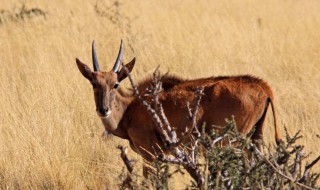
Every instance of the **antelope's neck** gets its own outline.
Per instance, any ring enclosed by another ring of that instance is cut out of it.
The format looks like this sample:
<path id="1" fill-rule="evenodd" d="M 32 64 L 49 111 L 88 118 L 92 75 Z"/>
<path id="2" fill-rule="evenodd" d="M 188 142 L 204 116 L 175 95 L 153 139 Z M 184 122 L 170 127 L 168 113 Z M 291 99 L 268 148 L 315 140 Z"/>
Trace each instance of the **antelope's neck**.
<path id="1" fill-rule="evenodd" d="M 129 96 L 127 96 L 122 92 L 123 93 L 116 92 L 115 98 L 112 104 L 112 111 L 110 116 L 106 118 L 101 118 L 102 121 L 106 130 L 117 136 L 119 136 L 121 138 L 127 139 L 128 137 L 127 133 L 124 127 L 126 126 L 123 126 L 119 125 L 119 124 L 122 119 L 125 112 L 127 108 L 133 100 L 133 98 Z"/>

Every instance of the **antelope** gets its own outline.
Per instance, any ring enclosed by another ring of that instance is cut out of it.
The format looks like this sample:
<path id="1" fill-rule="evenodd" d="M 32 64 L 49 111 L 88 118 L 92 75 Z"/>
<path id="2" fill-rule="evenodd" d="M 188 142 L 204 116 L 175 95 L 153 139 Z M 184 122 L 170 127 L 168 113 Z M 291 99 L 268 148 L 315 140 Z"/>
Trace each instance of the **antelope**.
<path id="1" fill-rule="evenodd" d="M 281 141 L 278 130 L 274 103 L 274 99 L 272 91 L 268 84 L 259 78 L 247 75 L 240 76 L 224 76 L 195 79 L 185 79 L 175 76 L 164 76 L 162 79 L 163 89 L 159 94 L 159 99 L 169 122 L 177 131 L 178 139 L 187 128 L 191 126 L 190 119 L 187 118 L 188 112 L 188 107 L 187 102 L 193 102 L 195 98 L 195 90 L 199 87 L 203 87 L 203 95 L 201 99 L 196 117 L 198 123 L 206 123 L 207 129 L 214 125 L 225 126 L 225 119 L 233 115 L 236 122 L 238 131 L 245 136 L 255 127 L 255 131 L 251 138 L 255 142 L 262 140 L 263 136 L 264 123 L 269 105 L 272 109 L 276 143 L 279 144 Z M 127 71 L 121 66 L 123 54 L 123 43 L 121 40 L 120 49 L 118 55 L 112 70 L 108 72 L 100 71 L 94 40 L 92 46 L 92 51 L 93 71 L 76 57 L 76 62 L 79 70 L 85 78 L 89 80 L 93 88 L 97 115 L 99 116 L 107 132 L 124 139 L 128 140 L 132 149 L 143 157 L 146 161 L 153 161 L 154 157 L 147 152 L 154 152 L 154 147 L 159 146 L 164 150 L 164 146 L 146 109 L 137 99 L 132 93 L 124 91 L 120 85 L 121 81 L 125 79 L 132 70 L 135 64 L 135 58 L 126 64 Z M 151 82 L 151 78 L 142 81 L 136 86 L 142 93 Z"/>

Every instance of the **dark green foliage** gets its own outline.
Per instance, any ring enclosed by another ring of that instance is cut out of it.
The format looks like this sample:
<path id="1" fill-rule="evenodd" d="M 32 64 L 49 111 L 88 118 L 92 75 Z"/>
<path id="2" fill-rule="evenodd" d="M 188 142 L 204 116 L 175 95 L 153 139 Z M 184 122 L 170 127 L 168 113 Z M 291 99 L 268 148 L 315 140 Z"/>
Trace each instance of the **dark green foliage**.
<path id="1" fill-rule="evenodd" d="M 155 167 L 154 173 L 149 174 L 148 179 L 143 181 L 146 187 L 152 187 L 153 189 L 162 190 L 168 190 L 169 188 L 169 180 L 172 175 L 170 174 L 169 169 L 169 165 L 165 163 L 163 163 L 159 161 L 155 161 L 153 164 L 154 169 Z"/>
<path id="2" fill-rule="evenodd" d="M 160 161 L 157 160 L 151 164 L 148 172 L 148 177 L 146 178 L 142 177 L 135 173 L 126 172 L 124 169 L 119 177 L 122 182 L 120 185 L 120 189 L 128 189 L 137 190 L 148 189 L 165 190 L 169 190 L 170 188 L 170 180 L 174 174 L 179 173 L 180 173 L 184 174 L 180 167 L 176 166 L 174 171 L 170 171 L 170 164 L 164 163 Z"/>
<path id="3" fill-rule="evenodd" d="M 312 173 L 310 170 L 317 162 L 320 158 L 319 157 L 309 164 L 302 166 L 308 156 L 303 151 L 303 146 L 297 145 L 296 141 L 302 137 L 298 131 L 292 138 L 286 130 L 286 142 L 274 148 L 263 146 L 263 153 L 251 142 L 250 138 L 241 136 L 236 129 L 236 125 L 233 119 L 228 121 L 226 126 L 218 133 L 214 131 L 207 133 L 202 132 L 198 139 L 200 146 L 196 146 L 194 150 L 197 160 L 206 160 L 197 162 L 202 163 L 200 168 L 206 181 L 204 189 L 296 189 L 318 189 L 317 179 L 319 178 L 320 173 Z M 157 160 L 154 164 L 155 168 L 155 173 L 148 179 L 143 180 L 145 184 L 154 189 L 169 189 L 168 181 L 175 173 L 170 174 L 168 169 L 170 164 Z M 197 183 L 193 181 L 193 185 L 186 189 L 198 189 Z M 204 155 L 196 154 L 200 152 L 200 149 L 206 149 Z M 139 189 L 139 186 L 134 186 Z"/>

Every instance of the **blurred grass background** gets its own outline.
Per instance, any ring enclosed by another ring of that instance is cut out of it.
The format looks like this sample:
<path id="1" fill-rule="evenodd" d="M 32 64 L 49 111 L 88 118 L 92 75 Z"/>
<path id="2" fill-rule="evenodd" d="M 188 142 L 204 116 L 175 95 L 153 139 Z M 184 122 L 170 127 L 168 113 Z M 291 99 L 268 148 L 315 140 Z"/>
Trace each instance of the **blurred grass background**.
<path id="1" fill-rule="evenodd" d="M 116 145 L 127 143 L 115 137 L 106 140 L 100 137 L 104 128 L 95 113 L 92 89 L 87 80 L 82 77 L 75 64 L 76 56 L 91 66 L 91 41 L 96 40 L 100 66 L 104 70 L 111 69 L 117 55 L 120 39 L 124 39 L 125 48 L 124 61 L 130 61 L 135 55 L 137 59 L 133 74 L 136 81 L 142 80 L 159 65 L 161 70 L 189 78 L 225 75 L 252 74 L 268 81 L 274 92 L 276 101 L 276 108 L 282 136 L 284 137 L 284 125 L 292 133 L 301 130 L 304 137 L 300 142 L 306 146 L 306 151 L 314 152 L 313 156 L 320 152 L 320 139 L 315 136 L 319 134 L 320 112 L 320 11 L 320 0 L 301 1 L 271 0 L 267 1 L 237 0 L 226 1 L 216 0 L 154 1 L 103 0 L 93 1 L 86 0 L 64 1 L 25 0 L 0 1 L 0 106 L 1 110 L 0 129 L 0 189 L 117 189 L 118 177 L 123 167 Z M 272 117 L 269 112 L 265 133 L 265 140 L 274 144 Z M 189 180 L 174 182 L 175 189 L 182 189 Z M 142 160 L 130 150 L 130 157 Z M 30 11 L 35 8 L 44 12 Z M 129 86 L 127 80 L 123 86 Z"/>

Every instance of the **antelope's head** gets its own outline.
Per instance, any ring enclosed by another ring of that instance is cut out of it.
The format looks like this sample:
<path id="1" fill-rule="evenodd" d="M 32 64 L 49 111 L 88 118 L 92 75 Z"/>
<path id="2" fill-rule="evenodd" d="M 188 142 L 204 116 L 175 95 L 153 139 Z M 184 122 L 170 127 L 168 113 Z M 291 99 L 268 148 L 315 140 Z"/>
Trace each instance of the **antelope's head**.
<path id="1" fill-rule="evenodd" d="M 111 71 L 108 72 L 100 71 L 99 66 L 98 60 L 95 47 L 95 43 L 93 40 L 92 47 L 92 58 L 94 71 L 92 71 L 87 65 L 83 63 L 76 57 L 76 62 L 79 69 L 83 76 L 89 80 L 93 87 L 96 110 L 97 114 L 102 118 L 107 118 L 111 115 L 113 102 L 115 99 L 116 91 L 118 87 L 120 82 L 127 77 L 127 73 L 123 67 L 120 71 L 120 66 L 122 62 L 123 50 L 123 44 L 121 39 L 120 49 L 115 63 Z M 132 61 L 125 65 L 129 72 L 131 72 L 134 66 L 135 62 L 135 57 Z"/>

